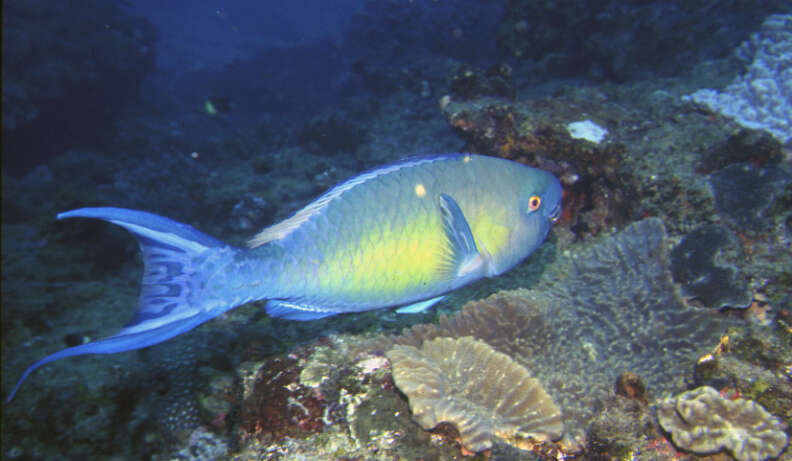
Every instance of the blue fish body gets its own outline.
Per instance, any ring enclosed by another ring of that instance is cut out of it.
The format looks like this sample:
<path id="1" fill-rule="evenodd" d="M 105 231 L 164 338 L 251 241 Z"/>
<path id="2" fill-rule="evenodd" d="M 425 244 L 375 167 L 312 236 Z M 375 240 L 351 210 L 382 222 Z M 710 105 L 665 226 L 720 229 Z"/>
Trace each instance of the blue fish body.
<path id="1" fill-rule="evenodd" d="M 9 402 L 27 376 L 37 368 L 56 359 L 83 354 L 115 353 L 154 345 L 181 334 L 237 306 L 255 300 L 267 300 L 266 309 L 270 316 L 296 320 L 311 320 L 341 313 L 400 306 L 399 312 L 421 312 L 440 300 L 446 293 L 483 277 L 502 274 L 538 248 L 561 211 L 561 185 L 552 174 L 502 159 L 462 154 L 412 159 L 369 171 L 338 185 L 284 221 L 262 231 L 250 241 L 248 249 L 229 246 L 188 226 L 147 212 L 115 208 L 85 208 L 58 214 L 58 218 L 96 218 L 122 226 L 135 236 L 143 254 L 144 270 L 140 299 L 134 319 L 113 337 L 61 350 L 33 364 L 24 373 L 8 397 Z"/>

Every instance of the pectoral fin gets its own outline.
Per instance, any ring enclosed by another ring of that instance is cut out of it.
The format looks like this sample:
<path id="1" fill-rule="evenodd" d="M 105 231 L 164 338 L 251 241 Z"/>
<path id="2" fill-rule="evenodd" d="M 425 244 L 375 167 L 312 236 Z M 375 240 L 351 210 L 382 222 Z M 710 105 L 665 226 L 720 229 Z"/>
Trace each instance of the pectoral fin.
<path id="1" fill-rule="evenodd" d="M 477 247 L 469 225 L 462 211 L 454 199 L 446 194 L 441 194 L 439 199 L 443 222 L 444 230 L 449 242 L 450 248 L 449 258 L 445 275 L 450 278 L 463 278 L 480 276 L 486 273 L 487 262 Z"/>

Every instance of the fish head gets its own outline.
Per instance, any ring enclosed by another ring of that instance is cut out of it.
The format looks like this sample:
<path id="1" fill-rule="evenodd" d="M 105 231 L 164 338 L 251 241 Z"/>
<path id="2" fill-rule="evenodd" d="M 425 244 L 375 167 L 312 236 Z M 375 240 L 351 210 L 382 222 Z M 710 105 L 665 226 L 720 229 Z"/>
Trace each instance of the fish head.
<path id="1" fill-rule="evenodd" d="M 562 203 L 562 189 L 561 184 L 558 178 L 552 174 L 546 171 L 533 168 L 526 172 L 528 176 L 524 182 L 520 200 L 522 210 L 527 217 L 547 226 L 545 230 L 545 235 L 550 226 L 556 222 L 560 216 Z"/>
<path id="2" fill-rule="evenodd" d="M 519 202 L 519 231 L 525 234 L 521 238 L 527 238 L 532 245 L 531 251 L 540 245 L 545 238 L 549 230 L 558 219 L 561 213 L 562 189 L 561 184 L 557 177 L 546 171 L 533 168 L 525 168 L 521 175 L 521 184 Z"/>
<path id="3" fill-rule="evenodd" d="M 521 166 L 517 179 L 518 183 L 516 200 L 510 201 L 514 215 L 511 228 L 509 233 L 508 244 L 501 248 L 497 255 L 493 254 L 494 269 L 496 273 L 502 273 L 515 265 L 532 253 L 543 243 L 551 227 L 558 219 L 561 213 L 562 186 L 559 180 L 552 174 L 543 170 Z"/>

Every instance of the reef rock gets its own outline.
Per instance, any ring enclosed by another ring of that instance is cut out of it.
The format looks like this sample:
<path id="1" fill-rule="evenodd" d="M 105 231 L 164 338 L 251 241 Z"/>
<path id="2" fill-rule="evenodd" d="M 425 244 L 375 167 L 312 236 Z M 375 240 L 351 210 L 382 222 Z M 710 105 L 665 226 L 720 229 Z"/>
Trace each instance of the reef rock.
<path id="1" fill-rule="evenodd" d="M 697 300 L 707 307 L 716 308 L 730 307 L 739 308 L 746 308 L 751 305 L 752 295 L 745 281 L 739 275 L 737 266 L 723 262 L 727 254 L 736 256 L 742 253 L 738 238 L 726 227 L 719 224 L 710 224 L 701 227 L 687 235 L 671 252 L 671 268 L 675 281 L 682 284 L 682 291 L 686 296 Z"/>
<path id="2" fill-rule="evenodd" d="M 777 457 L 787 445 L 788 439 L 780 420 L 769 413 L 753 401 L 740 398 L 731 401 L 721 396 L 714 388 L 704 386 L 662 401 L 657 407 L 658 420 L 663 429 L 670 433 L 674 443 L 678 448 L 698 454 L 714 453 L 726 449 L 739 461 L 759 461 Z"/>
<path id="3" fill-rule="evenodd" d="M 458 429 L 462 444 L 469 450 L 478 452 L 491 448 L 493 436 L 513 443 L 529 437 L 539 440 L 556 440 L 564 433 L 560 410 L 536 380 L 529 372 L 506 355 L 496 351 L 486 343 L 468 337 L 458 338 L 439 338 L 425 342 L 420 349 L 412 346 L 396 346 L 387 353 L 394 371 L 394 380 L 398 388 L 408 396 L 414 420 L 425 429 L 432 429 L 442 422 L 449 422 Z"/>

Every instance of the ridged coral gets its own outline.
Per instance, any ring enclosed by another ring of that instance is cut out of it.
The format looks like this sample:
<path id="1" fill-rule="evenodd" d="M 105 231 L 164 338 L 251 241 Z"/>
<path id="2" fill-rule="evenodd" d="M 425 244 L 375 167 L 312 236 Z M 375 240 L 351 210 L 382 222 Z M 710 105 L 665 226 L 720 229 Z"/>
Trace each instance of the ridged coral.
<path id="1" fill-rule="evenodd" d="M 469 337 L 461 338 L 439 338 L 425 342 L 420 349 L 412 346 L 397 346 L 386 353 L 393 366 L 393 378 L 398 388 L 408 396 L 414 420 L 425 429 L 432 429 L 442 422 L 452 423 L 459 432 L 462 444 L 469 450 L 480 451 L 491 448 L 493 436 L 509 441 L 532 437 L 538 440 L 551 440 L 560 438 L 564 431 L 560 410 L 534 377 L 524 368 L 505 355 L 496 351 L 486 343 Z"/>
<path id="2" fill-rule="evenodd" d="M 387 352 L 393 368 L 394 380 L 398 388 L 408 396 L 414 420 L 425 429 L 432 429 L 442 422 L 451 423 L 458 429 L 462 443 L 468 450 L 481 451 L 491 448 L 493 436 L 513 442 L 530 436 L 538 440 L 558 439 L 564 433 L 560 410 L 536 379 L 531 377 L 528 371 L 504 354 L 498 352 L 486 343 L 469 337 L 458 338 L 439 338 L 424 342 L 421 348 L 399 345 Z"/>
<path id="3" fill-rule="evenodd" d="M 726 449 L 739 461 L 759 461 L 777 457 L 784 449 L 788 442 L 788 438 L 779 419 L 775 417 L 753 401 L 740 398 L 732 401 L 721 396 L 718 391 L 707 385 L 665 400 L 657 405 L 657 417 L 663 429 L 670 433 L 673 441 L 678 448 L 698 454 L 708 454 Z"/>

